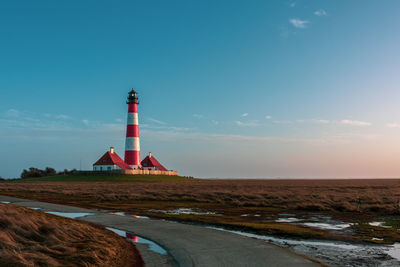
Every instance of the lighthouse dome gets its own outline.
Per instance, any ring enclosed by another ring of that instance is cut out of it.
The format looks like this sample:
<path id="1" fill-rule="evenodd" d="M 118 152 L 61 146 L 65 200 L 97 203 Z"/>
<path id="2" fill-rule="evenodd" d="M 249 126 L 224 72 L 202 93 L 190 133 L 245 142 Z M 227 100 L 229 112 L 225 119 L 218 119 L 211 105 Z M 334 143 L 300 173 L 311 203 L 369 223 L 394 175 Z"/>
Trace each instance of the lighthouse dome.
<path id="1" fill-rule="evenodd" d="M 127 104 L 132 103 L 139 104 L 138 97 L 138 95 L 136 91 L 132 88 L 132 90 L 128 93 Z"/>

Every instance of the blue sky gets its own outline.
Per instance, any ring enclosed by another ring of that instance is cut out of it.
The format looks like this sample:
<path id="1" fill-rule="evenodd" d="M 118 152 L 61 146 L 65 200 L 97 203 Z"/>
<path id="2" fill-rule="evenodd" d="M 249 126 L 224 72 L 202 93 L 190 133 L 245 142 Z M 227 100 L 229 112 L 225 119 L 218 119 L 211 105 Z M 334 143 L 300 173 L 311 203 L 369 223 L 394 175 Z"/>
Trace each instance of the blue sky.
<path id="1" fill-rule="evenodd" d="M 135 87 L 140 95 L 139 113 L 142 156 L 150 151 L 168 168 L 178 170 L 181 174 L 202 177 L 400 177 L 400 133 L 399 82 L 400 56 L 398 48 L 400 34 L 399 1 L 313 1 L 97 1 L 3 1 L 0 5 L 0 144 L 4 152 L 0 156 L 0 177 L 17 177 L 24 168 L 52 166 L 57 169 L 74 168 L 90 169 L 93 162 L 113 144 L 119 156 L 123 154 L 127 105 L 125 99 L 130 88 Z"/>

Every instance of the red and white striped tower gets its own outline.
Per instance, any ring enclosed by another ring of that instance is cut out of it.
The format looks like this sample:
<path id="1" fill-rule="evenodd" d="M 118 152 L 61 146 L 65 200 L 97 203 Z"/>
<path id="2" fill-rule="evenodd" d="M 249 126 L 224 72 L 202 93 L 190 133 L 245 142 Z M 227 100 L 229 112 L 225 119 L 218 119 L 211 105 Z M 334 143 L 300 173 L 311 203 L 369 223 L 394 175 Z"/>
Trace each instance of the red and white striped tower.
<path id="1" fill-rule="evenodd" d="M 140 154 L 139 128 L 138 119 L 138 109 L 137 107 L 139 103 L 137 95 L 133 88 L 129 93 L 127 101 L 128 107 L 127 132 L 126 130 L 125 156 L 125 162 L 133 169 L 137 169 L 141 167 Z"/>

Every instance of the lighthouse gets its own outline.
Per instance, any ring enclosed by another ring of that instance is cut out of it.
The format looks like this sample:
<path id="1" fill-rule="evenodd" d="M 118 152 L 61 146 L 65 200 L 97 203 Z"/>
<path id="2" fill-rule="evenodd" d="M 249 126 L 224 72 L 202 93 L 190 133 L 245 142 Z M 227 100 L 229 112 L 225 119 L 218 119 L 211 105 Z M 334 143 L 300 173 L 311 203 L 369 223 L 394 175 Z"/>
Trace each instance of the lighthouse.
<path id="1" fill-rule="evenodd" d="M 169 170 L 162 165 L 151 153 L 144 159 L 141 162 L 140 155 L 139 124 L 138 121 L 138 105 L 139 103 L 137 93 L 133 88 L 128 94 L 127 102 L 128 106 L 127 127 L 125 145 L 125 157 L 123 161 L 114 150 L 113 146 L 97 161 L 93 165 L 93 171 L 110 172 L 131 175 L 178 175 L 178 171 Z"/>
<path id="2" fill-rule="evenodd" d="M 138 106 L 139 102 L 138 99 L 137 92 L 132 88 L 128 95 L 127 101 L 128 107 L 128 111 L 127 126 L 125 146 L 125 163 L 129 165 L 133 169 L 137 169 L 141 167 L 140 152 L 139 128 L 138 119 Z"/>

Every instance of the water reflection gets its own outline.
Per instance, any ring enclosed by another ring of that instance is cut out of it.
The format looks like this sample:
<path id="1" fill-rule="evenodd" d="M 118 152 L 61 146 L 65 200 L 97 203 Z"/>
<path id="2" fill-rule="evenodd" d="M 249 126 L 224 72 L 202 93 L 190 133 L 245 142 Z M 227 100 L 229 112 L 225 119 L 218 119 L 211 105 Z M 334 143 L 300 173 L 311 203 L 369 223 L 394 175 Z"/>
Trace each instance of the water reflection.
<path id="1" fill-rule="evenodd" d="M 228 230 L 223 228 L 215 227 L 206 227 L 212 229 L 229 232 L 248 237 L 254 238 L 271 242 L 281 246 L 290 248 L 299 253 L 307 255 L 316 258 L 329 265 L 338 266 L 400 266 L 400 243 L 395 243 L 394 245 L 352 244 L 344 242 L 332 241 L 300 240 L 288 239 L 276 237 L 259 235 L 245 232 Z"/>
<path id="2" fill-rule="evenodd" d="M 122 216 L 126 216 L 136 218 L 145 219 L 149 219 L 149 217 L 145 216 L 141 216 L 133 214 L 131 214 L 123 212 L 111 212 L 111 214 L 116 215 Z"/>
<path id="3" fill-rule="evenodd" d="M 77 212 L 62 212 L 50 211 L 46 211 L 46 213 L 47 213 L 64 217 L 75 219 L 77 218 L 86 216 L 91 215 L 95 215 L 95 213 L 91 213 Z"/>
<path id="4" fill-rule="evenodd" d="M 144 244 L 148 245 L 149 249 L 150 250 L 159 254 L 166 255 L 168 254 L 167 251 L 160 246 L 156 243 L 152 241 L 133 234 L 132 233 L 117 229 L 109 227 L 105 227 L 108 229 L 116 233 L 121 236 L 126 238 L 131 241 L 135 243 Z"/>

